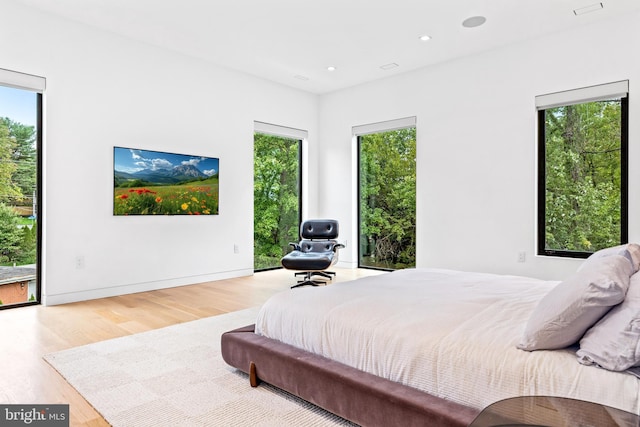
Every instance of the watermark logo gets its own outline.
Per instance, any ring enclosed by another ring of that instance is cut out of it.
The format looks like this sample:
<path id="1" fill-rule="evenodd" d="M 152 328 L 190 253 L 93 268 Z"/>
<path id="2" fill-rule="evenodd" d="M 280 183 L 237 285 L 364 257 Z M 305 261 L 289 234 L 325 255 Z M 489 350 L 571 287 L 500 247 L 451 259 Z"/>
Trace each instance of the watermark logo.
<path id="1" fill-rule="evenodd" d="M 12 404 L 10 405 L 0 405 L 0 426 L 5 427 L 27 426 L 44 427 L 69 427 L 69 404 L 39 405 L 32 405 Z"/>

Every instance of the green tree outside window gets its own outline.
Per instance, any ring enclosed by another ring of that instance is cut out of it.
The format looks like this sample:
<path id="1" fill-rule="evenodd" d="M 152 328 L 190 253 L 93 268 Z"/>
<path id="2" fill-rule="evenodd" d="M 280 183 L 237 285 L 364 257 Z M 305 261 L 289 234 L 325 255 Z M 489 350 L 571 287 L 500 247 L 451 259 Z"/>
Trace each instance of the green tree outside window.
<path id="1" fill-rule="evenodd" d="M 408 128 L 359 136 L 360 167 L 359 186 L 360 247 L 359 266 L 388 269 L 398 269 L 416 266 L 416 128 Z"/>
<path id="2" fill-rule="evenodd" d="M 581 253 L 585 256 L 600 249 L 621 244 L 623 224 L 623 179 L 626 179 L 623 169 L 622 114 L 623 103 L 619 98 L 551 108 L 544 110 L 544 199 L 540 202 L 544 203 L 544 250 L 551 254 L 556 252 Z"/>
<path id="3" fill-rule="evenodd" d="M 35 142 L 35 131 L 33 126 L 26 126 L 6 118 L 0 118 L 0 265 L 10 266 L 15 265 L 34 264 L 36 260 L 36 244 L 37 238 L 35 222 L 23 218 L 18 214 L 22 210 L 27 209 L 31 212 L 36 184 L 37 168 Z"/>
<path id="4" fill-rule="evenodd" d="M 258 133 L 254 133 L 254 270 L 261 270 L 280 267 L 280 260 L 288 251 L 290 242 L 297 242 L 299 238 L 300 204 L 300 151 L 301 141 L 293 139 Z"/>

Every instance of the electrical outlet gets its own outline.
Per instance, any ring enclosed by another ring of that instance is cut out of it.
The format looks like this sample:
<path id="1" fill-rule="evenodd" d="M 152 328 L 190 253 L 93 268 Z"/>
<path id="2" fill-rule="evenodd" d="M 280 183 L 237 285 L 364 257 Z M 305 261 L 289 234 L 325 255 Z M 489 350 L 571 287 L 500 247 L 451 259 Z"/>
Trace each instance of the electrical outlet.
<path id="1" fill-rule="evenodd" d="M 81 270 L 85 268 L 85 260 L 84 256 L 80 255 L 75 258 L 75 265 L 76 269 Z"/>
<path id="2" fill-rule="evenodd" d="M 239 246 L 236 244 L 235 243 L 233 247 L 234 253 L 234 254 L 238 254 L 239 252 Z"/>
<path id="3" fill-rule="evenodd" d="M 518 256 L 517 260 L 519 263 L 523 263 L 526 262 L 526 252 L 524 251 L 520 251 L 519 253 L 518 251 Z"/>

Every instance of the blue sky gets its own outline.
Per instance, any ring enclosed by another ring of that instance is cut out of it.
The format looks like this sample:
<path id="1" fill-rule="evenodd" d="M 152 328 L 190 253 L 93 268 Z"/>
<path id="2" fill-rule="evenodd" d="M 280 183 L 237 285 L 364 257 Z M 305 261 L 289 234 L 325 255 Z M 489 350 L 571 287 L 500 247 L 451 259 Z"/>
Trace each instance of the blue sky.
<path id="1" fill-rule="evenodd" d="M 2 86 L 0 86 L 0 117 L 9 117 L 12 121 L 31 126 L 35 126 L 37 118 L 37 94 L 34 92 Z"/>
<path id="2" fill-rule="evenodd" d="M 114 147 L 114 169 L 123 172 L 132 173 L 144 170 L 150 170 L 169 169 L 182 164 L 192 164 L 205 174 L 211 176 L 219 171 L 219 159 L 196 156 L 185 155 L 118 147 Z"/>

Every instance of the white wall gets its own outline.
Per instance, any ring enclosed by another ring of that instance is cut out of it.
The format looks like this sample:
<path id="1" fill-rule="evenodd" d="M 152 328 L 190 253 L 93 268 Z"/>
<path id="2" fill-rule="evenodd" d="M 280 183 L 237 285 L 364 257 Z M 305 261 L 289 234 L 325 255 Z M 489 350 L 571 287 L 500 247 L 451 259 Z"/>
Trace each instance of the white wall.
<path id="1" fill-rule="evenodd" d="M 410 116 L 418 116 L 418 265 L 559 278 L 573 271 L 580 261 L 535 257 L 535 95 L 629 78 L 630 82 L 630 222 L 630 240 L 640 242 L 640 198 L 634 198 L 634 185 L 640 181 L 639 93 L 634 84 L 640 77 L 640 61 L 629 47 L 640 45 L 637 15 L 504 48 L 319 97 L 47 15 L 6 0 L 0 15 L 0 38 L 3 42 L 0 67 L 46 77 L 44 171 L 44 301 L 53 304 L 251 274 L 253 265 L 252 138 L 254 120 L 309 130 L 307 216 L 332 217 L 341 221 L 341 239 L 347 239 L 349 247 L 341 253 L 341 264 L 349 267 L 357 264 L 353 142 L 351 126 Z M 220 215 L 205 217 L 112 217 L 112 150 L 115 145 L 221 158 Z M 526 263 L 516 263 L 518 251 L 527 251 Z M 85 267 L 76 269 L 76 257 L 84 257 Z M 240 254 L 233 254 L 234 243 L 240 247 Z"/>
<path id="2" fill-rule="evenodd" d="M 45 303 L 54 304 L 251 274 L 253 267 L 253 120 L 309 130 L 309 159 L 316 159 L 318 107 L 317 97 L 181 55 L 139 43 L 35 11 L 7 0 L 0 14 L 1 68 L 44 76 L 48 80 L 45 96 L 43 281 Z M 220 158 L 220 214 L 216 216 L 112 217 L 113 145 Z M 84 257 L 84 268 L 77 269 L 76 257 Z M 312 161 L 307 170 L 313 176 L 317 164 Z M 317 191 L 314 179 L 308 192 Z M 240 253 L 234 255 L 234 244 L 239 245 Z M 315 209 L 313 198 L 308 209 Z"/>
<path id="3" fill-rule="evenodd" d="M 558 280 L 574 271 L 580 261 L 535 256 L 536 202 L 536 116 L 534 101 L 536 95 L 626 79 L 630 79 L 630 185 L 629 228 L 631 241 L 640 241 L 640 198 L 635 197 L 640 179 L 640 90 L 634 82 L 640 81 L 640 59 L 631 48 L 640 44 L 640 30 L 637 25 L 640 15 L 636 15 L 499 49 L 323 96 L 320 103 L 321 153 L 320 164 L 333 165 L 333 173 L 324 177 L 326 184 L 320 188 L 318 205 L 321 215 L 340 218 L 342 237 L 356 243 L 355 189 L 345 192 L 339 190 L 351 183 L 354 172 L 352 126 L 417 115 L 418 172 L 417 181 L 417 266 L 422 267 L 438 267 L 525 275 Z M 357 261 L 357 245 L 352 244 L 340 254 L 343 265 L 355 265 Z M 526 250 L 526 263 L 517 263 L 517 254 Z"/>

